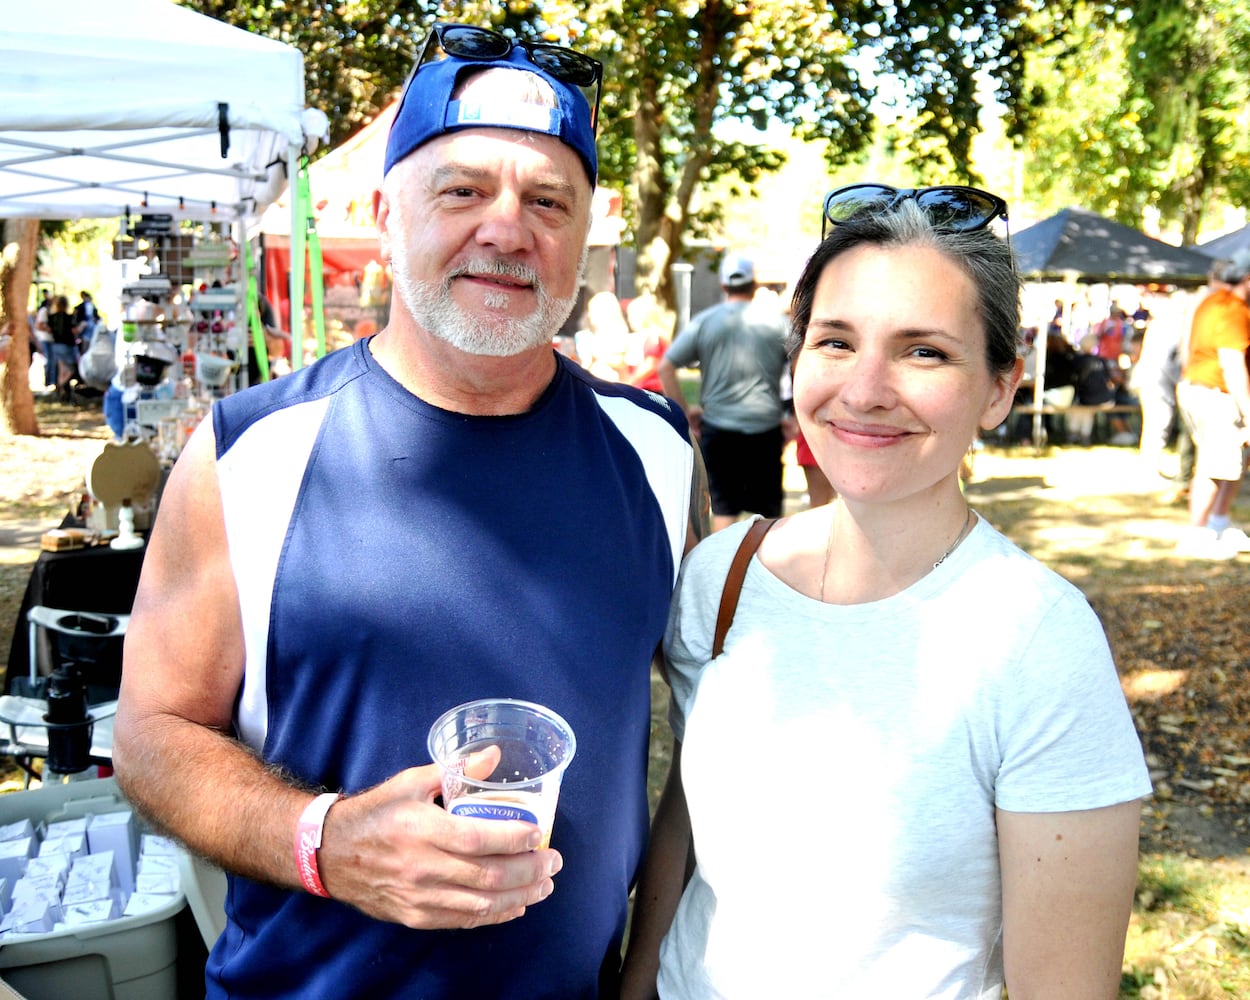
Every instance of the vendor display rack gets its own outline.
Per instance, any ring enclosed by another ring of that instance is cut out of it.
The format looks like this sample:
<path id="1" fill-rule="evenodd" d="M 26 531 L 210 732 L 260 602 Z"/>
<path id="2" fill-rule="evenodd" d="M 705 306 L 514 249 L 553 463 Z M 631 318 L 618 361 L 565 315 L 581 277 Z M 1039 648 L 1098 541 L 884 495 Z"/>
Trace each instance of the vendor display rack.
<path id="1" fill-rule="evenodd" d="M 145 215 L 132 222 L 128 219 L 114 245 L 114 256 L 122 260 L 146 256 L 152 271 L 124 285 L 122 292 L 123 318 L 119 334 L 126 346 L 118 361 L 123 370 L 129 434 L 140 434 L 155 441 L 160 457 L 172 459 L 208 403 L 247 385 L 248 331 L 244 307 L 244 285 L 238 273 L 238 256 L 224 224 L 177 222 L 167 215 Z"/>

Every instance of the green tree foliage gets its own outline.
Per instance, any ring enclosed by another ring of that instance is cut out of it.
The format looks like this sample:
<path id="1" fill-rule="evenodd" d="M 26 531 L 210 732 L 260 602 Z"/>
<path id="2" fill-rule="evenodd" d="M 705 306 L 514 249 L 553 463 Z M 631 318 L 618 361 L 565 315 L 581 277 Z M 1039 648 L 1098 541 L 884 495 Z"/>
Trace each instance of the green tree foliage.
<path id="1" fill-rule="evenodd" d="M 1149 187 L 1140 124 L 1144 108 L 1124 105 L 1128 93 L 1127 38 L 1122 25 L 1105 19 L 1099 5 L 1079 2 L 1041 10 L 1038 17 L 1039 41 L 1026 58 L 1027 95 L 1024 113 L 1029 122 L 1024 143 L 1030 165 L 1026 178 L 1026 194 L 1038 214 L 1048 215 L 1072 204 L 1106 213 L 1129 225 L 1140 225 L 1144 205 L 1140 195 Z"/>
<path id="2" fill-rule="evenodd" d="M 1250 194 L 1250 117 L 1244 55 L 1250 48 L 1250 9 L 1240 0 L 1151 0 L 1119 6 L 1078 1 L 1042 7 L 1032 25 L 1042 40 L 1027 58 L 1026 79 L 1031 191 L 1040 205 L 1052 209 L 1074 202 L 1107 214 L 1128 225 L 1141 226 L 1147 211 L 1155 211 L 1163 225 L 1176 227 L 1187 245 L 1196 241 L 1210 206 L 1220 203 L 1244 204 Z"/>
<path id="3" fill-rule="evenodd" d="M 1245 58 L 1250 49 L 1250 9 L 1243 0 L 1143 0 L 1135 5 L 1128 25 L 1130 52 L 1130 102 L 1150 105 L 1140 127 L 1154 176 L 1155 203 L 1166 220 L 1178 223 L 1185 243 L 1196 241 L 1205 207 L 1218 199 L 1243 203 L 1250 187 L 1250 142 L 1248 138 L 1250 85 L 1247 80 Z"/>
<path id="4" fill-rule="evenodd" d="M 896 106 L 915 112 L 916 122 L 897 144 L 898 155 L 920 169 L 940 170 L 945 179 L 971 176 L 969 151 L 978 127 L 978 79 L 989 77 L 1009 110 L 1013 105 L 1029 4 L 930 0 L 754 0 L 676 0 L 603 0 L 450 4 L 354 0 L 350 3 L 309 0 L 237 4 L 219 0 L 183 0 L 185 6 L 294 45 L 305 52 L 308 102 L 330 115 L 332 145 L 354 132 L 381 109 L 400 87 L 430 21 L 440 19 L 485 24 L 582 48 L 605 61 L 606 75 L 600 129 L 601 181 L 627 189 L 627 212 L 639 254 L 638 274 L 644 286 L 671 302 L 668 273 L 690 236 L 702 235 L 718 216 L 718 205 L 699 201 L 695 194 L 713 182 L 729 180 L 729 191 L 746 195 L 760 176 L 781 166 L 784 157 L 760 143 L 727 136 L 719 126 L 732 120 L 760 127 L 781 121 L 802 138 L 824 140 L 832 168 L 852 160 L 871 143 L 878 84 L 892 74 L 904 83 L 893 91 Z"/>
<path id="5" fill-rule="evenodd" d="M 1003 109 L 1008 135 L 1019 136 L 1027 126 L 1027 118 L 1021 116 L 1019 101 L 1025 56 L 1037 42 L 1033 12 L 1040 2 L 939 2 L 935 0 L 863 0 L 859 3 L 830 3 L 844 30 L 852 34 L 860 48 L 879 57 L 879 73 L 889 74 L 897 94 L 884 102 L 897 117 L 909 119 L 897 150 L 920 173 L 948 180 L 954 175 L 976 181 L 971 165 L 972 139 L 980 132 L 981 103 L 988 92 Z"/>
<path id="6" fill-rule="evenodd" d="M 997 80 L 997 94 L 1010 106 L 1014 103 L 1027 4 L 1014 3 L 830 1 L 823 5 L 787 0 L 748 3 L 719 0 L 662 4 L 641 0 L 578 4 L 588 41 L 609 67 L 603 144 L 605 179 L 622 183 L 634 196 L 626 202 L 639 255 L 637 275 L 642 285 L 670 303 L 669 263 L 681 257 L 687 239 L 704 234 L 719 216 L 720 205 L 696 200 L 696 193 L 717 182 L 733 196 L 746 196 L 759 176 L 782 166 L 784 158 L 766 146 L 714 127 L 731 120 L 757 127 L 784 122 L 799 138 L 824 141 L 831 170 L 856 159 L 869 148 L 876 124 L 873 103 L 884 79 L 904 80 L 893 96 L 899 111 L 913 112 L 917 122 L 897 148 L 899 158 L 921 172 L 940 168 L 943 178 L 971 178 L 970 148 L 978 126 L 977 81 L 980 73 Z M 543 4 L 550 23 L 560 23 L 552 9 L 566 5 Z"/>
<path id="7" fill-rule="evenodd" d="M 611 69 L 611 119 L 606 138 L 610 168 L 633 192 L 630 221 L 639 253 L 637 275 L 642 286 L 670 302 L 669 263 L 681 257 L 687 237 L 702 234 L 717 217 L 719 205 L 706 203 L 696 210 L 695 193 L 711 182 L 732 177 L 731 193 L 743 194 L 763 172 L 779 168 L 784 158 L 760 144 L 727 138 L 714 127 L 732 119 L 761 129 L 774 119 L 789 122 L 804 136 L 825 138 L 841 158 L 852 156 L 864 147 L 871 133 L 870 93 L 846 59 L 853 43 L 825 12 L 803 1 L 748 5 L 723 2 L 660 4 L 627 0 L 617 5 L 605 5 L 598 26 L 600 49 Z"/>

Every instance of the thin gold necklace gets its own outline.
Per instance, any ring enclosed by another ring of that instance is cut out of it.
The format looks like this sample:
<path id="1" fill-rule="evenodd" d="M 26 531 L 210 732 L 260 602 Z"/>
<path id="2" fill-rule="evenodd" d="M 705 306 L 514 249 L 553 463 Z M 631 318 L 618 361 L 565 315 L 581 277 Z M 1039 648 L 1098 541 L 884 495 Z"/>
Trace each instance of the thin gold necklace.
<path id="1" fill-rule="evenodd" d="M 944 563 L 947 559 L 969 534 L 974 524 L 974 513 L 969 506 L 965 521 L 959 533 L 953 542 L 932 565 L 935 570 Z M 835 521 L 831 512 L 831 521 L 826 544 L 819 589 L 819 600 L 824 604 L 825 588 L 831 555 L 833 534 Z"/>

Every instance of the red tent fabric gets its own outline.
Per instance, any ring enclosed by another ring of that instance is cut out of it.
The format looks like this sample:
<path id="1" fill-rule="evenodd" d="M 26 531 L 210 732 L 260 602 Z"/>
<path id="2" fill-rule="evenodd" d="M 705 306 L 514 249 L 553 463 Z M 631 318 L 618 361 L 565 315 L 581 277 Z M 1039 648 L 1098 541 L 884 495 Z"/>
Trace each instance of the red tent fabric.
<path id="1" fill-rule="evenodd" d="M 365 320 L 380 326 L 375 291 L 386 271 L 380 261 L 372 205 L 373 190 L 381 182 L 386 140 L 397 106 L 392 104 L 352 137 L 309 167 L 309 182 L 317 235 L 321 244 L 328 321 L 335 312 L 346 312 L 338 317 L 349 330 Z M 289 192 L 263 216 L 261 228 L 266 292 L 284 329 L 289 329 L 290 213 Z M 353 316 L 352 302 L 369 315 Z M 351 290 L 364 295 L 351 296 Z"/>
<path id="2" fill-rule="evenodd" d="M 370 284 L 377 281 L 376 275 L 385 275 L 376 238 L 362 239 L 335 238 L 322 241 L 323 270 L 328 314 L 336 303 L 350 296 L 357 300 Z M 283 329 L 290 330 L 289 278 L 291 267 L 290 237 L 265 235 L 263 239 L 266 295 L 275 308 L 275 315 Z M 310 293 L 306 293 L 306 306 L 311 303 Z M 309 277 L 306 273 L 305 287 L 309 289 Z M 375 317 L 361 317 L 371 319 L 378 325 Z M 352 321 L 345 318 L 345 326 Z"/>

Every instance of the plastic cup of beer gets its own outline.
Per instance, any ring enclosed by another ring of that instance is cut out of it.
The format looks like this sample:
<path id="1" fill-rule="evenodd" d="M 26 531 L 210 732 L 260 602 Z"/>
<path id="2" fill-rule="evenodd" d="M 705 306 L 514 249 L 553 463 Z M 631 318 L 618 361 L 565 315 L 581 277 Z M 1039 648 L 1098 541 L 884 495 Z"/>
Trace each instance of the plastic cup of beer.
<path id="1" fill-rule="evenodd" d="M 543 834 L 541 846 L 548 847 L 563 773 L 575 754 L 576 742 L 572 729 L 560 715 L 542 705 L 513 699 L 481 699 L 449 709 L 433 724 L 428 737 L 429 755 L 441 767 L 444 808 L 453 815 L 499 820 L 520 820 L 538 825 Z M 494 747 L 499 748 L 499 762 L 490 774 L 476 779 L 463 773 L 469 755 Z"/>

